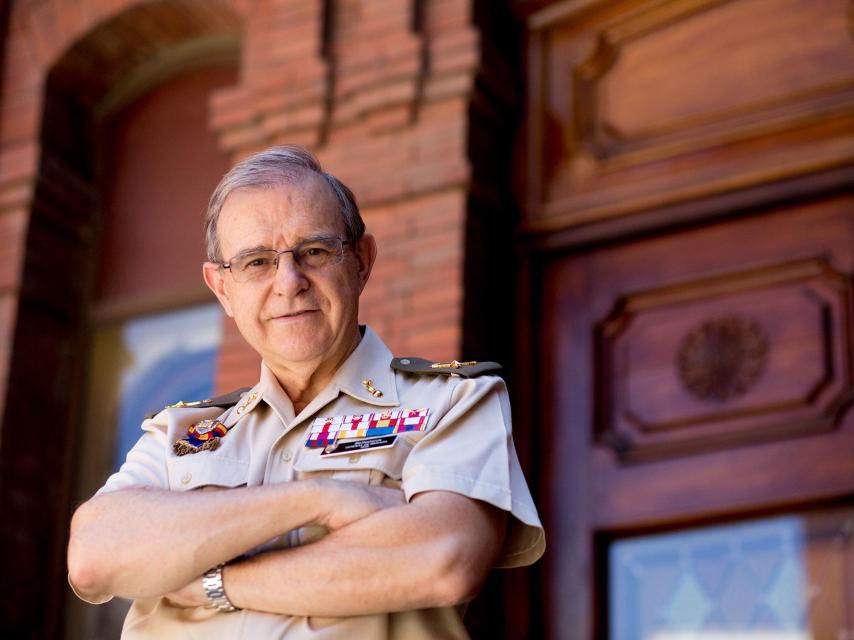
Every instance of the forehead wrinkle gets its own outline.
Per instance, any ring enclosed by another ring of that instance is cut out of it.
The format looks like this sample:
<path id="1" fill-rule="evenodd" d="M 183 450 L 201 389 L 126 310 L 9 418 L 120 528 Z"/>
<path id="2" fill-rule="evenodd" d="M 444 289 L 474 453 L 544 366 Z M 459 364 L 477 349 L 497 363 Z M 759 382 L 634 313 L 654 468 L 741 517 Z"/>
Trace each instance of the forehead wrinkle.
<path id="1" fill-rule="evenodd" d="M 340 213 L 337 199 L 325 180 L 313 174 L 309 174 L 297 183 L 285 183 L 255 188 L 249 187 L 236 190 L 224 202 L 221 229 L 221 242 L 228 237 L 240 250 L 236 255 L 241 255 L 251 251 L 276 248 L 263 243 L 291 242 L 285 248 L 317 237 L 340 237 L 347 232 Z M 252 247 L 240 246 L 244 243 L 253 243 Z M 239 209 L 234 209 L 235 201 L 239 201 Z M 234 235 L 242 236 L 235 241 Z"/>

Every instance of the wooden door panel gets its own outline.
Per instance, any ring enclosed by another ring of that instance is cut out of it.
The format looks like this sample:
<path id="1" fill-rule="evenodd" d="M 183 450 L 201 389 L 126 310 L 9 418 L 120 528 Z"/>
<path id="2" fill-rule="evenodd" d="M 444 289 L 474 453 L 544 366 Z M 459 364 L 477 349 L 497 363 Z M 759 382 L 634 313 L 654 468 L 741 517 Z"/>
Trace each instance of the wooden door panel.
<path id="1" fill-rule="evenodd" d="M 544 433 L 539 482 L 550 539 L 559 541 L 546 560 L 546 610 L 550 637 L 593 637 L 594 537 L 661 527 L 673 527 L 836 500 L 854 495 L 854 419 L 850 411 L 852 396 L 851 275 L 854 271 L 854 196 L 840 196 L 760 215 L 555 258 L 544 271 L 540 343 L 552 346 L 541 353 L 543 378 L 540 387 Z M 688 353 L 689 372 L 681 370 Z"/>
<path id="2" fill-rule="evenodd" d="M 597 456 L 589 473 L 592 480 L 590 503 L 590 524 L 597 530 L 625 530 L 678 524 L 710 518 L 733 517 L 748 513 L 791 508 L 813 502 L 823 502 L 851 496 L 854 491 L 854 471 L 850 460 L 854 445 L 854 422 L 849 409 L 833 433 L 794 440 L 783 440 L 752 448 L 735 448 L 731 451 L 709 454 L 700 459 L 686 458 L 658 463 L 655 467 L 642 466 L 624 474 Z M 840 460 L 840 452 L 846 452 L 847 460 Z"/>
<path id="3" fill-rule="evenodd" d="M 784 0 L 748 0 L 740 2 L 707 1 L 659 3 L 606 25 L 598 34 L 596 51 L 576 71 L 576 85 L 582 92 L 578 99 L 590 119 L 583 128 L 593 142 L 600 139 L 602 155 L 617 155 L 678 141 L 700 143 L 706 136 L 721 133 L 729 137 L 767 131 L 770 126 L 789 128 L 810 111 L 815 116 L 842 107 L 851 107 L 852 70 L 841 64 L 854 56 L 846 13 L 846 1 Z M 768 43 L 793 34 L 799 34 L 770 55 Z M 814 27 L 803 30 L 805 21 Z"/>
<path id="4" fill-rule="evenodd" d="M 615 2 L 558 2 L 530 18 L 529 160 L 526 228 L 538 232 L 599 223 L 693 199 L 729 194 L 771 182 L 781 182 L 836 167 L 849 166 L 854 152 L 854 45 L 850 25 L 851 0 L 697 0 L 685 1 L 622 0 Z"/>
<path id="5" fill-rule="evenodd" d="M 849 279 L 818 257 L 809 261 L 791 262 L 635 293 L 618 299 L 614 311 L 597 328 L 595 429 L 597 444 L 613 450 L 621 461 L 636 461 L 727 447 L 731 444 L 779 438 L 783 433 L 810 433 L 829 429 L 850 388 L 851 363 L 848 330 L 851 322 Z"/>
<path id="6" fill-rule="evenodd" d="M 528 343 L 520 337 L 520 357 L 531 376 L 522 447 L 535 460 L 537 495 L 550 541 L 541 588 L 545 637 L 586 639 L 603 637 L 608 566 L 601 549 L 618 537 L 817 507 L 854 498 L 854 416 L 854 348 L 852 344 L 854 249 L 854 55 L 853 0 L 513 0 L 526 22 L 527 116 L 521 232 L 525 257 L 522 303 L 536 309 L 520 326 L 540 330 Z"/>

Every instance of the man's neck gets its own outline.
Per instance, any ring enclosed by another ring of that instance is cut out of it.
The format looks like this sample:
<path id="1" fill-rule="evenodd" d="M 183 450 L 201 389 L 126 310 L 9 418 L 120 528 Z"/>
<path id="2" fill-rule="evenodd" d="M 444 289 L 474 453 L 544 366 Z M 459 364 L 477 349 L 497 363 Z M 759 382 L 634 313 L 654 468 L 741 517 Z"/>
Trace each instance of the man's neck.
<path id="1" fill-rule="evenodd" d="M 357 330 L 351 342 L 343 349 L 337 357 L 324 360 L 295 363 L 268 363 L 267 365 L 292 403 L 295 415 L 297 415 L 330 383 L 337 371 L 355 349 L 361 340 L 361 332 Z"/>

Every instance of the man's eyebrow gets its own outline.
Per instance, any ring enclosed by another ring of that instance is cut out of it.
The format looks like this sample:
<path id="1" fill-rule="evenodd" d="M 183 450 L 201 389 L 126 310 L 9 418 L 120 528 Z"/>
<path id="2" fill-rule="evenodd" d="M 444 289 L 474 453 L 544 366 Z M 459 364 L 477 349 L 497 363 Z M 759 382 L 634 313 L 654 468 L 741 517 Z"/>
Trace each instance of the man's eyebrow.
<path id="1" fill-rule="evenodd" d="M 336 234 L 331 232 L 330 233 L 318 234 L 297 239 L 297 240 L 291 248 L 302 244 L 325 240 L 337 239 L 340 237 Z M 276 251 L 276 249 L 262 245 L 257 245 L 242 250 L 233 256 L 231 260 L 260 251 Z"/>
<path id="2" fill-rule="evenodd" d="M 244 249 L 240 251 L 231 258 L 231 260 L 242 257 L 246 255 L 261 251 L 272 251 L 272 248 L 261 245 L 256 245 L 256 246 Z"/>
<path id="3" fill-rule="evenodd" d="M 332 240 L 340 238 L 337 234 L 331 232 L 326 234 L 321 234 L 310 236 L 300 240 L 297 244 L 301 244 L 309 242 L 314 242 L 322 240 Z"/>

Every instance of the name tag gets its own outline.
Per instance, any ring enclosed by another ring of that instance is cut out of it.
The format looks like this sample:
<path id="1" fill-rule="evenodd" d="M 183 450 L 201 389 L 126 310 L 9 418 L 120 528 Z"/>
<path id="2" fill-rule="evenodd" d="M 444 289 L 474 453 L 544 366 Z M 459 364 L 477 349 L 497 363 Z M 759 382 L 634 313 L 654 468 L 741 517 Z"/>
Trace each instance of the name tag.
<path id="1" fill-rule="evenodd" d="M 395 434 L 390 436 L 380 436 L 348 441 L 340 441 L 335 444 L 325 447 L 320 457 L 338 455 L 392 447 L 397 439 Z"/>

